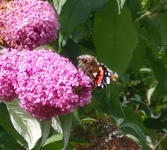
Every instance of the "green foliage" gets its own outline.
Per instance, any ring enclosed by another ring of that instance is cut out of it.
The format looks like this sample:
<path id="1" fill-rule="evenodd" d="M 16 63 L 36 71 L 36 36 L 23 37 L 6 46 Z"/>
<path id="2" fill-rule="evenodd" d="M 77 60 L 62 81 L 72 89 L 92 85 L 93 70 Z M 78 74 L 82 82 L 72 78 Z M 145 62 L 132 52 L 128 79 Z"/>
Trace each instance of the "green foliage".
<path id="1" fill-rule="evenodd" d="M 68 115 L 62 116 L 59 117 L 61 124 L 61 125 L 63 132 L 64 146 L 63 146 L 65 150 L 67 147 L 67 145 L 68 143 L 71 130 L 72 120 L 73 115 L 70 113 Z"/>
<path id="2" fill-rule="evenodd" d="M 35 119 L 33 118 L 21 108 L 19 107 L 18 102 L 19 101 L 15 100 L 10 103 L 6 103 L 8 111 L 9 111 L 10 118 L 12 123 L 14 127 L 21 136 L 26 140 L 28 144 L 28 148 L 31 149 L 34 147 L 37 141 L 41 136 L 41 131 L 39 122 Z M 32 127 L 33 125 L 33 129 Z"/>
<path id="3" fill-rule="evenodd" d="M 60 21 L 61 25 L 60 30 L 60 34 L 59 45 L 61 49 L 61 46 L 64 46 L 67 40 L 76 27 L 80 24 L 84 22 L 89 18 L 91 11 L 94 11 L 98 9 L 103 6 L 106 2 L 108 0 L 102 0 L 100 1 L 96 0 L 92 1 L 86 0 L 85 1 L 81 0 L 68 0 L 64 5 L 61 12 L 60 17 Z"/>
<path id="4" fill-rule="evenodd" d="M 137 32 L 134 25 L 133 24 L 131 15 L 128 7 L 125 6 L 121 11 L 121 15 L 118 15 L 117 3 L 114 0 L 107 4 L 102 10 L 95 15 L 93 35 L 96 49 L 98 58 L 110 67 L 117 71 L 119 75 L 122 75 L 126 69 L 132 57 L 134 49 L 136 48 L 138 40 L 137 33 Z M 127 37 L 128 34 L 128 39 Z"/>
<path id="5" fill-rule="evenodd" d="M 146 142 L 145 136 L 142 131 L 136 124 L 130 123 L 126 123 L 121 126 L 119 127 L 122 128 L 130 128 L 134 130 L 138 135 L 138 137 L 140 141 L 143 148 L 144 150 L 146 146 L 145 140 Z"/>
<path id="6" fill-rule="evenodd" d="M 167 0 L 74 0 L 52 0 L 48 1 L 53 4 L 58 13 L 61 26 L 58 39 L 50 44 L 43 47 L 52 49 L 67 57 L 77 66 L 76 57 L 82 54 L 90 54 L 98 57 L 96 58 L 119 74 L 119 80 L 115 82 L 103 89 L 95 89 L 92 94 L 92 98 L 91 103 L 74 111 L 73 113 L 58 117 L 48 121 L 40 121 L 33 118 L 20 108 L 19 104 L 14 101 L 10 103 L 0 103 L 0 149 L 5 150 L 11 150 L 15 149 L 22 150 L 26 149 L 43 150 L 55 149 L 59 150 L 64 148 L 70 150 L 74 149 L 90 148 L 93 144 L 94 148 L 102 143 L 106 146 L 104 149 L 111 148 L 112 140 L 120 141 L 123 136 L 127 142 L 133 141 L 137 146 L 147 150 L 156 149 L 163 150 L 167 148 L 166 144 L 167 140 L 167 47 Z M 134 144 L 129 144 L 129 148 Z M 91 143 L 95 141 L 98 143 Z"/>
<path id="7" fill-rule="evenodd" d="M 7 131 L 6 136 L 7 134 L 10 139 L 13 138 L 15 138 L 17 142 L 18 141 L 21 145 L 22 146 L 27 147 L 27 145 L 25 141 L 21 136 L 14 128 L 12 122 L 11 123 L 10 118 L 5 106 L 4 105 L 2 102 L 0 105 L 0 126 L 5 130 L 2 132 L 0 132 L 4 134 L 3 132 L 6 131 L 6 133 Z M 12 143 L 12 140 L 11 142 L 13 146 L 15 143 Z M 4 142 L 3 144 L 5 144 Z M 1 144 L 2 146 L 2 143 Z"/>

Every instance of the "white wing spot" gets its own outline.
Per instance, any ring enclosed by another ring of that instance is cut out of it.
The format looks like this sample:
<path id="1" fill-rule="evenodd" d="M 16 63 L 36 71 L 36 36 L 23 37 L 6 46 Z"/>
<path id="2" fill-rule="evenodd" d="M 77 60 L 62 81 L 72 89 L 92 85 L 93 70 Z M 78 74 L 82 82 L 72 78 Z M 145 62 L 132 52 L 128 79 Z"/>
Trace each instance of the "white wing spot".
<path id="1" fill-rule="evenodd" d="M 110 84 L 110 77 L 106 77 L 106 83 L 109 84 Z"/>

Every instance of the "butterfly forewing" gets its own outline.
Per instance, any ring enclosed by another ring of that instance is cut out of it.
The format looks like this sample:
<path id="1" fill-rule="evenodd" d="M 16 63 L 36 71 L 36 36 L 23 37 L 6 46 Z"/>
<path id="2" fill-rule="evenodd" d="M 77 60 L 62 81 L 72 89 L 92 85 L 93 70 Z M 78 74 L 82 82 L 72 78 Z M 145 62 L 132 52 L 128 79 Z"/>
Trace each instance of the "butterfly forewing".
<path id="1" fill-rule="evenodd" d="M 90 55 L 82 55 L 77 58 L 78 62 L 78 68 L 82 69 L 84 73 L 92 79 L 92 84 L 94 88 L 101 88 L 105 87 L 111 83 L 111 82 L 116 80 L 118 77 L 117 73 L 113 71 L 108 68 L 103 64 L 98 62 L 96 58 Z"/>

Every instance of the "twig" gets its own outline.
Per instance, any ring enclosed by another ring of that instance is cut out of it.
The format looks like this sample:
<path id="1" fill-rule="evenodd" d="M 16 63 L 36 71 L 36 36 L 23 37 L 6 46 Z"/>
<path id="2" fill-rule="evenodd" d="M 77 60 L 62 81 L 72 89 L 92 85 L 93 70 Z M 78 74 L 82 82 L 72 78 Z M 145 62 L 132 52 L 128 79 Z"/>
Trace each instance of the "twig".
<path id="1" fill-rule="evenodd" d="M 155 150 L 159 145 L 162 141 L 164 139 L 167 137 L 167 134 L 165 134 L 154 147 L 152 150 Z"/>
<path id="2" fill-rule="evenodd" d="M 161 4 L 163 3 L 161 3 L 157 5 L 157 6 L 150 10 L 145 13 L 135 20 L 135 24 L 139 22 L 146 17 L 162 9 L 164 4 L 166 3 Z"/>

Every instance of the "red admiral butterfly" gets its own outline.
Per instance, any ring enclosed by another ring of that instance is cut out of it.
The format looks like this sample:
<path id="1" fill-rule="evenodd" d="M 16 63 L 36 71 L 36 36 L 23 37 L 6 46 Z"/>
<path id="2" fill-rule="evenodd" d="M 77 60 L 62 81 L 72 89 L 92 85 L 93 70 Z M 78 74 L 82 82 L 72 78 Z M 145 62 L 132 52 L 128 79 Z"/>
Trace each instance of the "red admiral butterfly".
<path id="1" fill-rule="evenodd" d="M 118 77 L 118 75 L 117 73 L 113 71 L 108 68 L 103 64 L 98 62 L 96 58 L 90 55 L 82 55 L 78 57 L 77 58 L 78 64 L 78 68 L 82 69 L 84 73 L 92 79 L 92 83 L 94 88 L 101 88 L 105 87 L 111 83 L 112 81 L 116 81 Z"/>

